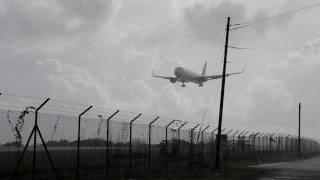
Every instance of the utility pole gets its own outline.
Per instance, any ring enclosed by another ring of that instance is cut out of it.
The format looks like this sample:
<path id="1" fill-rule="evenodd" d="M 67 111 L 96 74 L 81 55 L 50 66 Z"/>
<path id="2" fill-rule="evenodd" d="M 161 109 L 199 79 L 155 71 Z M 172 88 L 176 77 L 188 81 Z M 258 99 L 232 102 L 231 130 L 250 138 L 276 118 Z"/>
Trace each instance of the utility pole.
<path id="1" fill-rule="evenodd" d="M 217 136 L 216 151 L 216 162 L 215 160 L 216 169 L 219 169 L 220 163 L 220 140 L 221 132 L 222 120 L 223 108 L 224 98 L 225 82 L 226 68 L 227 56 L 228 46 L 229 34 L 230 22 L 230 18 L 229 16 L 227 20 L 226 31 L 225 45 L 224 54 L 223 72 L 223 74 L 221 88 L 220 106 L 219 115 L 218 132 Z"/>
<path id="2" fill-rule="evenodd" d="M 299 119 L 298 128 L 298 156 L 302 155 L 301 154 L 300 150 L 301 144 L 300 134 L 301 128 L 301 104 L 299 101 L 299 116 L 298 121 Z"/>

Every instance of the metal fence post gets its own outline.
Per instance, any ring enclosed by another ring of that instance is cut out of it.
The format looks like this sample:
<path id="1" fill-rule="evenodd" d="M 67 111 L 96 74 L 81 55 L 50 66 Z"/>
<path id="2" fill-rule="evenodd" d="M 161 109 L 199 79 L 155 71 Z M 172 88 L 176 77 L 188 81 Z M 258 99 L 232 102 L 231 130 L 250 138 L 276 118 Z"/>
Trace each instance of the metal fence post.
<path id="1" fill-rule="evenodd" d="M 34 128 L 35 126 L 34 136 L 33 153 L 33 158 L 32 165 L 33 163 L 32 170 L 32 178 L 33 180 L 35 179 L 36 165 L 36 147 L 37 139 L 36 141 L 37 134 L 38 122 L 37 124 L 38 120 L 38 111 L 51 99 L 47 98 L 35 111 L 35 115 Z"/>
<path id="2" fill-rule="evenodd" d="M 78 119 L 78 133 L 77 148 L 77 161 L 76 174 L 76 178 L 77 180 L 79 179 L 80 167 L 80 133 L 81 129 L 80 131 L 81 125 L 81 116 L 83 115 L 93 107 L 94 106 L 89 106 L 88 108 L 83 111 L 83 112 L 79 114 Z"/>
<path id="3" fill-rule="evenodd" d="M 215 160 L 214 151 L 215 150 L 214 143 L 214 132 L 218 130 L 218 128 L 217 128 L 215 129 L 211 132 L 212 139 L 211 137 L 212 140 L 211 143 L 212 148 L 211 146 L 211 149 L 212 153 L 211 151 L 212 158 L 212 169 L 216 168 L 214 166 L 214 158 Z"/>
<path id="4" fill-rule="evenodd" d="M 238 145 L 237 152 L 239 153 L 241 149 L 240 146 L 241 146 L 240 142 L 241 144 L 241 135 L 247 131 L 242 131 L 238 136 Z M 238 153 L 238 155 L 239 155 L 239 154 Z"/>
<path id="5" fill-rule="evenodd" d="M 14 178 L 16 175 L 18 168 L 19 167 L 25 153 L 32 137 L 33 134 L 34 136 L 33 155 L 32 164 L 33 162 L 32 169 L 32 179 L 34 180 L 36 177 L 36 147 L 37 139 L 36 141 L 37 132 L 38 132 L 44 147 L 46 151 L 46 153 L 48 157 L 55 174 L 57 179 L 59 179 L 58 176 L 56 169 L 54 165 L 51 157 L 46 147 L 45 143 L 43 139 L 40 131 L 38 127 L 38 111 L 51 99 L 47 98 L 35 111 L 35 119 L 33 128 L 29 136 L 26 144 L 24 148 L 22 153 L 19 158 L 16 166 L 12 174 L 11 179 L 15 179 Z M 1 92 L 0 94 L 1 96 Z"/>
<path id="6" fill-rule="evenodd" d="M 200 125 L 198 124 L 193 128 L 191 129 L 190 134 L 190 166 L 192 166 L 193 160 L 193 131 Z"/>
<path id="7" fill-rule="evenodd" d="M 35 130 L 34 126 L 30 134 L 26 144 L 22 152 L 22 153 L 19 158 L 16 166 L 14 169 L 14 170 L 11 176 L 11 180 L 13 180 L 16 175 L 18 168 L 19 167 L 23 157 L 29 144 L 33 134 Z"/>
<path id="8" fill-rule="evenodd" d="M 269 133 L 266 133 L 264 137 L 264 152 L 267 152 L 268 150 L 268 139 Z"/>
<path id="9" fill-rule="evenodd" d="M 244 148 L 244 152 L 245 150 L 245 139 L 246 135 L 250 132 L 248 131 L 242 135 L 243 143 L 244 147 L 243 145 Z"/>
<path id="10" fill-rule="evenodd" d="M 232 141 L 232 154 L 233 160 L 235 155 L 234 147 L 235 141 L 234 143 L 235 139 L 235 135 L 240 131 L 238 129 L 234 134 L 233 132 L 232 138 L 233 136 Z"/>
<path id="11" fill-rule="evenodd" d="M 112 118 L 118 113 L 119 113 L 120 110 L 116 110 L 118 111 L 115 111 L 112 115 L 107 118 L 106 136 L 106 142 L 107 140 L 106 144 L 107 142 L 106 147 L 106 176 L 110 175 L 109 174 L 109 163 L 110 165 L 109 156 L 109 133 L 110 135 L 109 127 L 110 129 L 109 123 Z"/>
<path id="12" fill-rule="evenodd" d="M 291 135 L 287 135 L 285 139 L 285 151 L 287 152 L 288 151 L 288 147 L 289 137 Z"/>
<path id="13" fill-rule="evenodd" d="M 256 150 L 261 151 L 262 147 L 261 149 L 261 136 L 265 135 L 263 134 L 265 133 L 261 133 L 260 135 L 259 133 L 258 140 L 258 148 L 257 146 L 258 149 Z"/>
<path id="14" fill-rule="evenodd" d="M 187 124 L 187 122 L 185 122 L 177 128 L 178 138 L 178 158 L 180 162 L 181 160 L 181 145 L 180 132 L 181 128 Z"/>
<path id="15" fill-rule="evenodd" d="M 129 175 L 133 174 L 132 173 L 132 125 L 134 121 L 142 115 L 143 114 L 138 114 L 135 118 L 130 121 L 130 128 L 129 143 Z"/>
<path id="16" fill-rule="evenodd" d="M 254 133 L 253 140 L 253 151 L 254 153 L 256 148 L 254 147 L 256 146 L 255 139 L 258 134 L 260 134 L 260 132 L 259 132 L 255 134 Z"/>
<path id="17" fill-rule="evenodd" d="M 208 129 L 209 127 L 209 125 L 201 131 L 201 150 L 202 158 L 201 156 L 202 159 L 200 160 L 203 160 L 204 152 L 204 146 L 203 137 L 204 131 Z"/>
<path id="18" fill-rule="evenodd" d="M 269 150 L 269 143 L 268 145 L 270 138 L 270 133 L 267 133 L 265 137 L 265 152 L 267 153 Z"/>
<path id="19" fill-rule="evenodd" d="M 265 152 L 268 152 L 270 147 L 269 144 L 270 137 L 270 133 L 268 133 L 267 135 L 266 133 L 265 144 Z"/>
<path id="20" fill-rule="evenodd" d="M 270 150 L 273 151 L 274 151 L 274 148 L 272 143 L 274 143 L 272 142 L 276 140 L 273 140 L 273 135 L 274 137 L 275 133 L 272 134 L 270 134 L 270 138 L 269 142 Z"/>
<path id="21" fill-rule="evenodd" d="M 159 116 L 157 117 L 149 123 L 148 130 L 149 130 L 148 135 L 148 170 L 150 174 L 151 171 L 151 132 L 152 124 L 160 118 Z"/>
<path id="22" fill-rule="evenodd" d="M 165 169 L 167 172 L 168 160 L 168 153 L 169 155 L 168 150 L 168 128 L 171 124 L 175 122 L 177 120 L 173 120 L 168 124 L 166 125 L 165 129 L 166 133 L 165 138 Z"/>
<path id="23" fill-rule="evenodd" d="M 207 130 L 210 126 L 209 125 L 201 131 L 201 142 L 203 147 L 203 135 L 205 130 Z M 202 147 L 202 148 L 204 148 Z"/>

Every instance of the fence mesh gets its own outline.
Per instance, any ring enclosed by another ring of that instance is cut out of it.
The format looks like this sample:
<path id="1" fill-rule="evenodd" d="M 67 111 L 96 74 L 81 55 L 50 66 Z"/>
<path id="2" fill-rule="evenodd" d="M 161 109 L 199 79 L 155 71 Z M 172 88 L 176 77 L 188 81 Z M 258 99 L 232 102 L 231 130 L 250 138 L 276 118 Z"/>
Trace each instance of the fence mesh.
<path id="1" fill-rule="evenodd" d="M 80 174 L 82 178 L 90 173 L 91 178 L 97 177 L 127 175 L 139 175 L 148 173 L 157 174 L 172 171 L 180 172 L 195 166 L 213 166 L 215 157 L 216 145 L 216 135 L 211 128 L 204 130 L 200 127 L 194 128 L 195 124 L 189 123 L 185 126 L 178 128 L 185 122 L 175 121 L 171 124 L 172 120 L 160 117 L 152 125 L 148 124 L 157 116 L 143 114 L 136 119 L 138 114 L 120 110 L 112 119 L 108 118 L 117 111 L 108 108 L 105 112 L 97 111 L 91 111 L 83 115 L 79 122 L 79 114 L 86 108 L 80 107 L 70 108 L 66 111 L 53 109 L 53 105 L 38 113 L 38 126 L 58 173 L 62 177 L 76 177 L 77 163 L 79 163 Z M 261 134 L 241 135 L 229 133 L 221 135 L 221 163 L 225 166 L 245 160 L 256 162 L 267 161 L 273 157 L 280 155 L 293 153 L 297 152 L 298 142 L 297 137 L 286 135 L 277 135 L 265 133 Z M 12 174 L 34 127 L 35 121 L 35 108 L 25 106 L 17 108 L 0 109 L 0 177 L 9 178 Z M 35 154 L 36 170 L 37 177 L 50 178 L 55 177 L 49 160 L 41 141 L 41 136 L 37 135 L 36 153 L 33 152 L 34 136 L 32 136 L 22 160 L 15 175 L 28 177 L 32 175 L 34 153 Z M 315 153 L 319 151 L 319 143 L 313 139 L 301 138 L 301 152 L 306 153 Z M 77 142 L 79 132 L 80 144 Z M 77 149 L 79 144 L 79 158 Z M 80 122 L 80 131 L 77 130 Z"/>

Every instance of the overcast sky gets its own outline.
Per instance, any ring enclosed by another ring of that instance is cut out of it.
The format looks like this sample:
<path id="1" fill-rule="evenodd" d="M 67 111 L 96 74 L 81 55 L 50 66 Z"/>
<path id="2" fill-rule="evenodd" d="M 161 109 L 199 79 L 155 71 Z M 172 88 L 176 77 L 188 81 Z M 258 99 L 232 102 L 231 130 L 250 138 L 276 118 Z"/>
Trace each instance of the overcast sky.
<path id="1" fill-rule="evenodd" d="M 227 16 L 231 16 L 231 24 L 241 23 L 253 19 L 268 17 L 283 12 L 311 5 L 320 2 L 315 0 L 186 0 L 64 0 L 1 0 L 0 5 L 0 52 L 1 56 L 0 75 L 0 88 L 2 92 L 53 98 L 88 104 L 99 105 L 131 111 L 153 114 L 207 124 L 217 126 L 221 80 L 207 82 L 201 88 L 194 84 L 187 84 L 187 88 L 181 88 L 179 83 L 173 84 L 168 81 L 151 77 L 152 70 L 161 75 L 173 75 L 173 69 L 177 66 L 183 66 L 200 73 L 205 60 L 208 62 L 207 74 L 220 74 L 222 70 L 222 57 L 224 42 L 224 32 Z M 303 106 L 302 115 L 302 135 L 319 138 L 319 113 L 318 104 L 320 100 L 319 68 L 320 58 L 320 25 L 317 19 L 320 7 L 256 24 L 230 33 L 230 45 L 241 47 L 268 48 L 291 48 L 303 46 L 305 48 L 288 51 L 229 50 L 227 72 L 240 71 L 246 65 L 245 73 L 227 79 L 223 125 L 225 128 L 255 131 L 296 133 L 297 125 L 297 105 L 300 100 Z"/>

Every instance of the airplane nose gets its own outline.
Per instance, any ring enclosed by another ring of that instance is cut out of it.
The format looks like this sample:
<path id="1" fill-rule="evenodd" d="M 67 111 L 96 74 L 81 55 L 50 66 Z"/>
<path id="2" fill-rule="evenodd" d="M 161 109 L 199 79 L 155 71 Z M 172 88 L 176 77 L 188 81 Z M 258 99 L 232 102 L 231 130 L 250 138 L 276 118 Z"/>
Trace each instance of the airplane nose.
<path id="1" fill-rule="evenodd" d="M 179 67 L 175 68 L 174 73 L 177 77 L 180 73 L 181 69 L 182 68 Z"/>

